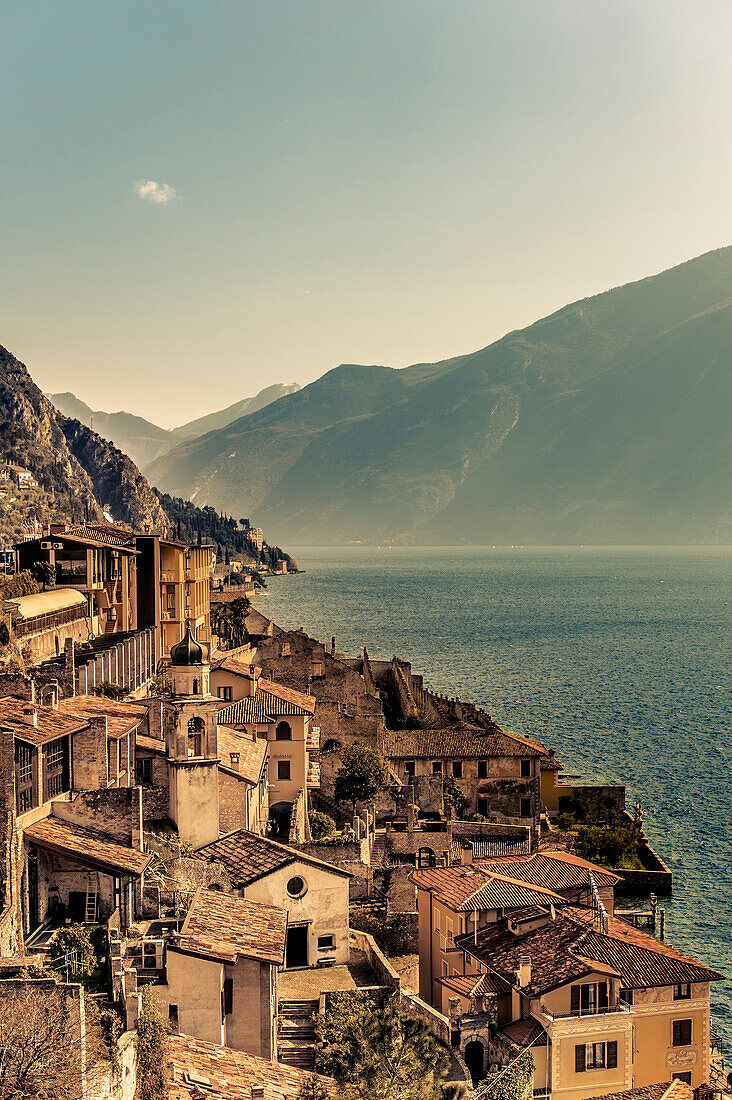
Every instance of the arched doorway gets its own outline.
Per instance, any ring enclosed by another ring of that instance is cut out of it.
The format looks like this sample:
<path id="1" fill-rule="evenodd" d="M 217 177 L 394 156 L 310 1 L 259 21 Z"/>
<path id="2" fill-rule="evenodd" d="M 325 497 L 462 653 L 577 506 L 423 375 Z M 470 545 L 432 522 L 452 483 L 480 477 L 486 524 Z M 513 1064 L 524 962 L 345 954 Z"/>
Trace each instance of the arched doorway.
<path id="1" fill-rule="evenodd" d="M 482 1043 L 476 1040 L 472 1040 L 466 1044 L 464 1054 L 465 1062 L 472 1078 L 474 1085 L 484 1077 L 484 1049 Z"/>
<path id="2" fill-rule="evenodd" d="M 272 838 L 287 842 L 289 838 L 292 804 L 288 802 L 280 802 L 270 806 L 269 827 L 268 832 Z"/>

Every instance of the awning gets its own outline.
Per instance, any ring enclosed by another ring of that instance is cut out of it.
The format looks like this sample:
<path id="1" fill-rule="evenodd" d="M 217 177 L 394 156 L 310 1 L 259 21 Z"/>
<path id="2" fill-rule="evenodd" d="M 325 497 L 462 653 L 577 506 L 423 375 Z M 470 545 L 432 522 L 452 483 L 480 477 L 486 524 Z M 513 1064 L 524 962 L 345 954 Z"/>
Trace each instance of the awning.
<path id="1" fill-rule="evenodd" d="M 5 602 L 14 606 L 19 617 L 24 620 L 59 611 L 66 610 L 79 606 L 86 605 L 87 600 L 83 593 L 73 588 L 58 588 L 46 592 L 9 599 Z"/>
<path id="2" fill-rule="evenodd" d="M 149 854 L 121 844 L 90 830 L 55 817 L 48 817 L 25 828 L 24 836 L 39 847 L 77 863 L 112 875 L 140 877 L 152 858 Z"/>

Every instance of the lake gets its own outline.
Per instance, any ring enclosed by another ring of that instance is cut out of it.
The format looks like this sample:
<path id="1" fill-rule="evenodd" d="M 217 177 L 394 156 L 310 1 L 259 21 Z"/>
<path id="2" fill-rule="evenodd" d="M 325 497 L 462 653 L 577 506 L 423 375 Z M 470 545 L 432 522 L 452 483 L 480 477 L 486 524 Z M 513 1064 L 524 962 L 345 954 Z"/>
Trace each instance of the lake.
<path id="1" fill-rule="evenodd" d="M 268 593 L 256 602 L 259 609 L 285 627 L 301 626 L 327 643 L 335 633 L 339 651 L 353 656 L 366 645 L 371 656 L 408 658 L 430 688 L 482 704 L 504 728 L 540 738 L 553 747 L 568 772 L 581 772 L 584 777 L 626 784 L 628 805 L 642 801 L 647 835 L 674 873 L 674 896 L 659 903 L 666 911 L 666 940 L 732 977 L 732 696 L 731 659 L 732 548 L 333 548 L 288 547 L 306 573 L 269 580 Z M 725 1036 L 727 1054 L 732 1053 L 732 981 L 712 986 L 713 1020 Z"/>

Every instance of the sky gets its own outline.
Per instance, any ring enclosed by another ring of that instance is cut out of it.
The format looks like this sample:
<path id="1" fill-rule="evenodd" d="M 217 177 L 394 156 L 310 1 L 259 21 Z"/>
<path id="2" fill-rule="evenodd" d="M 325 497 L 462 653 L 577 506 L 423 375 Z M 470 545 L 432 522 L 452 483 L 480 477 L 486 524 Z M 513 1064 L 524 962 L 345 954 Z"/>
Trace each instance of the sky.
<path id="1" fill-rule="evenodd" d="M 0 0 L 0 243 L 0 338 L 48 393 L 71 390 L 96 409 L 130 411 L 169 428 L 279 382 L 307 383 L 342 362 L 403 366 L 464 354 L 577 299 L 653 273 L 731 241 L 732 5 L 726 0 L 327 0 Z"/>

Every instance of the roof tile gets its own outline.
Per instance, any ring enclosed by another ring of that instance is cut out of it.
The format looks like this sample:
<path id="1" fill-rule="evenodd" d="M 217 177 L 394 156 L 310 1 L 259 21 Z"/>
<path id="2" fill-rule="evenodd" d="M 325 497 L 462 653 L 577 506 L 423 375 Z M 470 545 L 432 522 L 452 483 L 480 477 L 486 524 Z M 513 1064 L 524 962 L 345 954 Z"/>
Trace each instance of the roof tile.
<path id="1" fill-rule="evenodd" d="M 233 964 L 240 956 L 281 965 L 284 959 L 287 913 L 282 909 L 261 903 L 227 895 L 215 890 L 200 888 L 195 895 L 179 935 L 171 938 L 170 945 L 184 952 L 218 959 Z"/>

